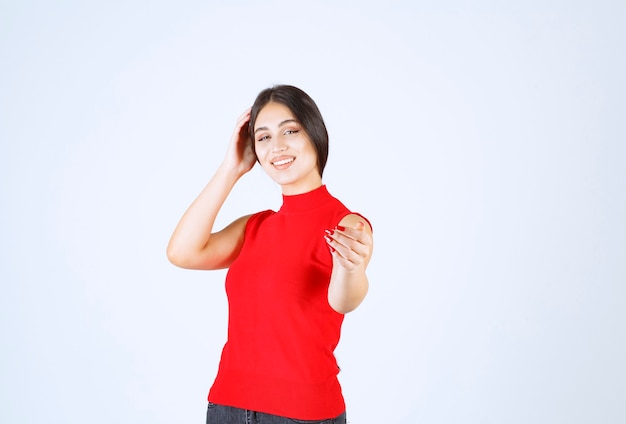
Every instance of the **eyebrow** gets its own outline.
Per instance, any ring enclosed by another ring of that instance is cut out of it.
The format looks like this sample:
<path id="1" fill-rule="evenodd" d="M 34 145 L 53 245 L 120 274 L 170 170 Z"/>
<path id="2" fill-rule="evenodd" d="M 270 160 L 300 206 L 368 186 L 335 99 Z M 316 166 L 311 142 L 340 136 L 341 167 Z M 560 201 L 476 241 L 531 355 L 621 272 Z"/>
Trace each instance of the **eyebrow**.
<path id="1" fill-rule="evenodd" d="M 288 119 L 279 123 L 278 127 L 280 128 L 281 127 L 288 123 L 297 123 L 299 124 L 297 120 L 293 119 Z M 259 127 L 254 132 L 255 135 L 258 131 L 264 130 L 268 130 L 268 127 Z"/>

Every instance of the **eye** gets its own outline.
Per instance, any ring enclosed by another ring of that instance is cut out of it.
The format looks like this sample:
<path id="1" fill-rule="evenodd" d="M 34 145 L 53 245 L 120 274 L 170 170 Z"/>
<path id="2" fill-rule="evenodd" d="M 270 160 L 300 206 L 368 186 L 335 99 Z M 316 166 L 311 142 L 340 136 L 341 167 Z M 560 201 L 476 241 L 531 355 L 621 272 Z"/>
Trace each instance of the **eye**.
<path id="1" fill-rule="evenodd" d="M 269 135 L 263 135 L 257 139 L 257 142 L 261 142 L 269 140 Z"/>
<path id="2" fill-rule="evenodd" d="M 299 130 L 295 129 L 289 129 L 284 132 L 285 135 L 291 135 L 295 134 L 299 132 Z"/>

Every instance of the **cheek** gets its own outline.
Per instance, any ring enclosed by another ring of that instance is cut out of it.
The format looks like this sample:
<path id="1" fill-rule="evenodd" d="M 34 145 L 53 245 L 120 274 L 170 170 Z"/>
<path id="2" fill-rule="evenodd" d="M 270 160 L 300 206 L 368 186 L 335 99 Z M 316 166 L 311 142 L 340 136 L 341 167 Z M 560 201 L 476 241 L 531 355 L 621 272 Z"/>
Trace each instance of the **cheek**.
<path id="1" fill-rule="evenodd" d="M 311 158 L 311 160 L 317 163 L 317 151 L 312 143 L 313 142 L 307 141 L 305 148 L 308 154 Z"/>
<path id="2" fill-rule="evenodd" d="M 253 142 L 253 151 L 255 154 L 258 160 L 264 156 L 265 152 L 265 150 L 262 144 L 259 144 L 255 142 Z"/>
<path id="3" fill-rule="evenodd" d="M 257 145 L 256 148 L 255 155 L 256 153 L 256 158 L 258 162 L 261 166 L 266 167 L 270 166 L 269 160 L 270 156 L 270 154 L 267 148 L 261 145 Z"/>
<path id="4" fill-rule="evenodd" d="M 256 144 L 254 140 L 253 139 L 250 143 L 251 149 L 256 159 L 258 163 L 259 161 L 259 156 L 256 148 Z"/>

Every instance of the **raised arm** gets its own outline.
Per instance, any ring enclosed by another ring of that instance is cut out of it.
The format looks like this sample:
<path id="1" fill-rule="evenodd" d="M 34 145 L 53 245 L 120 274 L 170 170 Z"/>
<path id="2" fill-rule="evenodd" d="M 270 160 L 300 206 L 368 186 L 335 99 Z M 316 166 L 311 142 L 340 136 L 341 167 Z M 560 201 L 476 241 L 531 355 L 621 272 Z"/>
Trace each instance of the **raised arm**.
<path id="1" fill-rule="evenodd" d="M 373 249 L 373 240 L 371 228 L 364 218 L 356 214 L 350 214 L 341 220 L 339 224 L 335 229 L 327 231 L 326 240 L 330 248 L 333 258 L 333 267 L 328 294 L 328 301 L 332 308 L 338 312 L 345 314 L 357 308 L 366 296 L 369 285 L 366 269 L 371 257 Z"/>
<path id="2" fill-rule="evenodd" d="M 229 144 L 226 157 L 206 186 L 182 216 L 171 237 L 167 247 L 167 256 L 171 263 L 182 268 L 195 269 L 218 269 L 228 267 L 237 256 L 241 248 L 245 226 L 249 216 L 239 218 L 220 231 L 213 233 L 213 226 L 218 213 L 235 184 L 240 178 L 254 166 L 256 159 L 250 144 L 248 132 L 248 123 L 250 116 L 250 109 L 239 117 Z"/>

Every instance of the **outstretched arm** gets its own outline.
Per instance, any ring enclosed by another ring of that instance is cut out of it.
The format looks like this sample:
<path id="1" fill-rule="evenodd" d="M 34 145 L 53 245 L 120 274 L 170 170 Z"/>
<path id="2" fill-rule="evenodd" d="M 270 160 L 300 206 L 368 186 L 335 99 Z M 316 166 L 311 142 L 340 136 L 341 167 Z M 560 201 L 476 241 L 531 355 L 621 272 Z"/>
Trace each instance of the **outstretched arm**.
<path id="1" fill-rule="evenodd" d="M 249 109 L 239 117 L 229 144 L 226 157 L 204 189 L 189 207 L 181 218 L 170 239 L 167 249 L 167 258 L 175 265 L 183 268 L 196 269 L 216 269 L 228 267 L 237 256 L 241 248 L 245 226 L 249 216 L 245 216 L 236 220 L 221 231 L 213 233 L 213 226 L 218 213 L 235 184 L 241 177 L 253 167 L 256 160 L 255 156 L 250 145 L 247 126 L 250 115 Z"/>
<path id="2" fill-rule="evenodd" d="M 328 301 L 332 308 L 338 312 L 345 314 L 357 308 L 365 297 L 369 286 L 366 269 L 372 255 L 373 247 L 372 229 L 363 217 L 356 214 L 350 214 L 341 220 L 339 224 L 335 229 L 327 231 L 326 239 L 333 257 L 333 267 L 328 294 Z"/>

